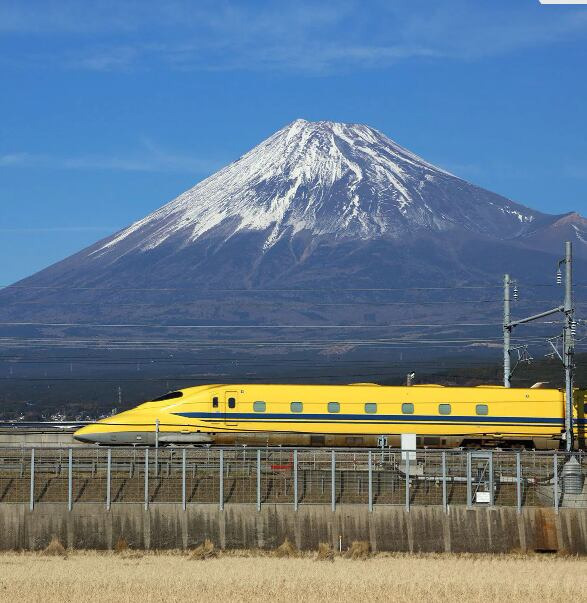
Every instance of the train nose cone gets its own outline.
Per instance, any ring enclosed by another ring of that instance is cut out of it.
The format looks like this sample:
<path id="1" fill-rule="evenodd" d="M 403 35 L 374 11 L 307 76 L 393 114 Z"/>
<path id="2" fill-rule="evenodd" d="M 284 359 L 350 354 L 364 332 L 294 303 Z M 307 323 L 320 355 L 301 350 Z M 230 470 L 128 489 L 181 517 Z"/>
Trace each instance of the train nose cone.
<path id="1" fill-rule="evenodd" d="M 104 434 L 97 432 L 94 426 L 89 425 L 79 429 L 74 432 L 73 437 L 76 440 L 80 442 L 93 444 L 101 442 L 104 436 Z"/>
<path id="2" fill-rule="evenodd" d="M 92 438 L 90 434 L 85 435 L 79 434 L 79 431 L 73 434 L 73 438 L 78 441 L 80 442 L 87 443 L 95 443 L 95 439 Z"/>

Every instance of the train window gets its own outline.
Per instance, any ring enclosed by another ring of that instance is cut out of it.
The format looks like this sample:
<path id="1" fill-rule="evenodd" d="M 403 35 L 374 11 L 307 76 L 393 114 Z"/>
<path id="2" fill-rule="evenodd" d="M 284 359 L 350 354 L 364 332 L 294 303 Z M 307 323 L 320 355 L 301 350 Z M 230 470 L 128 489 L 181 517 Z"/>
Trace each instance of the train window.
<path id="1" fill-rule="evenodd" d="M 265 412 L 266 410 L 266 403 L 263 401 L 255 401 L 253 404 L 253 410 L 256 412 Z"/>
<path id="2" fill-rule="evenodd" d="M 298 401 L 299 402 L 291 402 L 290 407 L 291 412 L 296 413 L 301 413 L 303 410 L 303 403 Z"/>
<path id="3" fill-rule="evenodd" d="M 215 395 L 212 399 L 212 407 L 214 408 L 218 408 L 219 406 L 219 398 L 216 396 Z"/>
<path id="4" fill-rule="evenodd" d="M 368 414 L 373 414 L 377 412 L 377 404 L 375 403 L 365 403 L 364 408 L 364 412 Z"/>
<path id="5" fill-rule="evenodd" d="M 340 411 L 340 404 L 337 402 L 329 402 L 328 405 L 328 412 L 331 413 L 339 413 Z"/>
<path id="6" fill-rule="evenodd" d="M 479 415 L 488 415 L 488 405 L 486 404 L 477 404 L 476 407 L 476 414 Z"/>
<path id="7" fill-rule="evenodd" d="M 405 414 L 413 414 L 414 412 L 414 404 L 412 403 L 403 403 L 402 406 L 402 413 Z"/>
<path id="8" fill-rule="evenodd" d="M 451 406 L 452 405 L 444 403 L 446 404 L 439 404 L 438 406 L 438 410 L 439 414 L 444 415 L 450 415 L 451 413 Z"/>
<path id="9" fill-rule="evenodd" d="M 176 392 L 170 392 L 160 397 L 153 399 L 152 402 L 166 401 L 167 400 L 175 399 L 179 398 L 183 396 L 183 392 L 179 391 L 174 391 Z"/>
<path id="10" fill-rule="evenodd" d="M 363 443 L 363 437 L 357 436 L 349 436 L 351 437 L 346 437 L 346 445 L 349 446 L 361 446 Z"/>
<path id="11" fill-rule="evenodd" d="M 440 445 L 440 438 L 438 437 L 424 437 L 423 440 L 423 445 L 426 446 L 436 446 Z"/>
<path id="12" fill-rule="evenodd" d="M 228 400 L 228 408 L 230 409 L 234 409 L 236 405 L 236 399 L 233 397 L 229 397 Z"/>

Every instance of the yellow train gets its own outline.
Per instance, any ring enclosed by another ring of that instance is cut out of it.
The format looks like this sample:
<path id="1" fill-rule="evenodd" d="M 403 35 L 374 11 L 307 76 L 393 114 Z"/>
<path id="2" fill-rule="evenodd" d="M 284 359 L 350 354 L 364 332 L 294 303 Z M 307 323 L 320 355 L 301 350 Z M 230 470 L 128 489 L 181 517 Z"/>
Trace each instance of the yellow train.
<path id="1" fill-rule="evenodd" d="M 448 387 L 433 385 L 390 387 L 367 383 L 346 385 L 270 385 L 252 384 L 198 386 L 174 392 L 79 429 L 73 436 L 79 441 L 106 445 L 229 444 L 313 446 L 376 446 L 383 436 L 389 446 L 399 446 L 401 434 L 416 434 L 418 447 L 493 446 L 505 448 L 526 447 L 541 449 L 559 449 L 564 435 L 564 392 L 558 389 L 528 388 L 505 388 L 500 386 Z M 576 390 L 574 397 L 574 423 L 576 447 L 583 447 L 585 428 L 585 390 Z"/>

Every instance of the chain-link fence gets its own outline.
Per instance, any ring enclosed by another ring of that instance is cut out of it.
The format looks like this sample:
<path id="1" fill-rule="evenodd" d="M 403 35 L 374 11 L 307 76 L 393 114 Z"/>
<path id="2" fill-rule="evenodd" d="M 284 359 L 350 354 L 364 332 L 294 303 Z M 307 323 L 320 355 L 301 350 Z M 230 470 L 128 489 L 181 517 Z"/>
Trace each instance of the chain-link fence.
<path id="1" fill-rule="evenodd" d="M 147 506 L 159 503 L 197 504 L 212 503 L 220 507 L 239 503 L 292 505 L 329 504 L 334 510 L 338 505 L 363 504 L 372 508 L 378 505 L 401 505 L 408 509 L 413 506 L 439 505 L 447 509 L 450 505 L 525 507 L 587 507 L 587 461 L 584 453 L 460 450 L 421 450 L 408 452 L 394 449 L 346 450 L 272 448 L 101 448 L 39 448 L 0 448 L 0 503 L 27 503 L 32 508 L 43 503 L 62 503 L 70 509 L 79 503 L 103 503 L 107 508 L 120 503 L 140 503 Z"/>

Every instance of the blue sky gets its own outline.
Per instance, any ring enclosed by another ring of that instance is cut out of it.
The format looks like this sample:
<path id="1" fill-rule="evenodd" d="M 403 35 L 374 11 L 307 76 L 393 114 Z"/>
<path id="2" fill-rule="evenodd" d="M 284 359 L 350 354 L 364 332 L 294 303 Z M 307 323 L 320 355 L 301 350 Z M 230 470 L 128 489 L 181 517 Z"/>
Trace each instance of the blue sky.
<path id="1" fill-rule="evenodd" d="M 573 210 L 587 214 L 587 68 L 587 6 L 541 6 L 537 0 L 485 1 L 394 0 L 265 2 L 127 1 L 0 1 L 0 284 L 8 284 L 68 255 L 147 214 L 298 117 L 367 123 L 427 159 L 470 181 L 532 207 L 554 214 Z"/>

